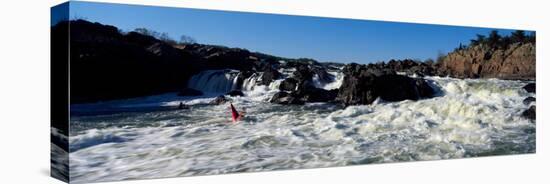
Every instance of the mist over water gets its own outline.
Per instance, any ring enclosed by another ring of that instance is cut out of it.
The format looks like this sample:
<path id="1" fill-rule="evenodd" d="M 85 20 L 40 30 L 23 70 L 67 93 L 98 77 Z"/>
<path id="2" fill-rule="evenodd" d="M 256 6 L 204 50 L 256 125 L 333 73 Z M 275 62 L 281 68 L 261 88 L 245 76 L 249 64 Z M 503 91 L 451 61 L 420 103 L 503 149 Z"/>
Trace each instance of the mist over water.
<path id="1" fill-rule="evenodd" d="M 326 167 L 361 164 L 474 157 L 478 156 L 529 153 L 535 153 L 535 123 L 519 116 L 528 106 L 521 102 L 530 95 L 521 89 L 527 82 L 490 79 L 460 79 L 433 77 L 425 77 L 439 91 L 437 97 L 415 101 L 387 102 L 379 100 L 370 105 L 344 107 L 336 104 L 322 103 L 312 103 L 301 106 L 272 104 L 267 101 L 277 90 L 281 80 L 275 81 L 269 86 L 259 86 L 250 77 L 243 85 L 245 97 L 230 97 L 237 109 L 246 111 L 246 117 L 238 123 L 232 123 L 228 105 L 204 105 L 220 92 L 233 89 L 234 74 L 210 72 L 211 79 L 198 75 L 196 80 L 216 80 L 223 84 L 218 85 L 200 86 L 204 90 L 212 91 L 199 98 L 180 97 L 170 94 L 138 99 L 99 104 L 77 105 L 71 111 L 85 111 L 99 107 L 122 107 L 146 110 L 78 115 L 71 116 L 70 155 L 70 177 L 73 182 L 91 182 L 229 173 L 236 172 Z M 327 89 L 339 88 L 343 75 L 333 73 L 336 80 L 328 84 L 315 83 L 320 87 Z M 180 102 L 190 105 L 190 109 L 174 110 Z M 167 107 L 163 109 L 149 110 L 148 106 Z"/>

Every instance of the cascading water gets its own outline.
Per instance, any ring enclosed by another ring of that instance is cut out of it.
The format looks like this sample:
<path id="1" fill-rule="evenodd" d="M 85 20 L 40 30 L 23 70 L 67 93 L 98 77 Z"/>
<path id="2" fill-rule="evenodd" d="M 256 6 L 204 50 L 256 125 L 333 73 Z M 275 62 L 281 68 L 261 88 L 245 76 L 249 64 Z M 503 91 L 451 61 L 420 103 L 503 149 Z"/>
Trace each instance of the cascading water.
<path id="1" fill-rule="evenodd" d="M 263 73 L 255 73 L 250 76 L 242 81 L 242 85 L 239 85 L 239 78 L 240 72 L 236 70 L 207 70 L 195 75 L 190 79 L 188 83 L 188 87 L 204 92 L 217 93 L 224 93 L 228 92 L 232 90 L 238 90 L 249 91 L 253 90 L 255 86 L 257 86 L 259 80 L 261 80 Z"/>
<path id="2" fill-rule="evenodd" d="M 312 79 L 315 87 L 320 88 L 327 90 L 338 89 L 341 85 L 343 80 L 344 74 L 340 71 L 335 71 L 331 72 L 327 72 L 332 76 L 333 79 L 332 82 L 330 82 L 326 83 L 321 81 L 319 76 L 318 74 L 314 74 Z"/>
<path id="3" fill-rule="evenodd" d="M 475 156 L 532 153 L 536 152 L 536 124 L 520 115 L 527 107 L 522 100 L 535 95 L 526 92 L 521 88 L 528 82 L 520 81 L 485 79 L 459 79 L 435 77 L 424 77 L 441 90 L 441 96 L 416 101 L 408 100 L 397 102 L 382 102 L 366 105 L 342 107 L 332 103 L 313 103 L 300 106 L 285 106 L 269 103 L 269 99 L 278 91 L 278 86 L 283 79 L 279 79 L 268 85 L 259 85 L 248 91 L 243 91 L 246 95 L 242 97 L 230 97 L 237 108 L 246 110 L 247 116 L 239 123 L 233 124 L 226 105 L 196 105 L 189 109 L 169 111 L 146 111 L 142 113 L 119 113 L 95 116 L 77 116 L 71 113 L 70 156 L 70 181 L 77 183 L 107 181 L 136 178 L 147 178 L 229 173 L 240 171 L 262 171 L 351 165 L 358 164 L 475 157 Z M 232 71 L 206 71 L 194 77 L 200 89 L 218 89 L 212 82 L 228 85 L 233 84 L 239 73 Z M 177 106 L 180 102 L 191 105 L 200 100 L 205 103 L 214 99 L 209 97 L 184 100 L 179 98 L 171 101 L 167 98 L 166 104 Z M 324 89 L 340 86 L 343 75 L 335 72 L 336 81 L 323 85 Z M 120 106 L 134 105 L 141 108 L 155 98 L 149 97 L 141 103 L 120 102 Z M 103 109 L 106 103 L 97 105 Z M 230 90 L 233 86 L 222 89 Z"/>
<path id="4" fill-rule="evenodd" d="M 241 89 L 244 90 L 248 91 L 253 90 L 257 83 L 261 78 L 263 74 L 261 73 L 255 73 L 251 75 L 251 76 L 244 80 L 243 84 Z"/>
<path id="5" fill-rule="evenodd" d="M 195 75 L 190 79 L 188 83 L 188 87 L 204 92 L 219 93 L 225 93 L 235 89 L 237 81 L 237 76 L 239 75 L 239 71 L 235 70 L 207 70 Z"/>

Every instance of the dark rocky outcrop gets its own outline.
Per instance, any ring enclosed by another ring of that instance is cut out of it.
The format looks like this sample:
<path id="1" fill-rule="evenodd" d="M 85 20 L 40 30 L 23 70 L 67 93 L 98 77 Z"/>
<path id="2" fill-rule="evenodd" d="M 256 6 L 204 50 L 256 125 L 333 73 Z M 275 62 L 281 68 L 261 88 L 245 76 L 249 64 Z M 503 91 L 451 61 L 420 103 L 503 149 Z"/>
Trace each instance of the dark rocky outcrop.
<path id="1" fill-rule="evenodd" d="M 185 89 L 179 92 L 178 95 L 179 96 L 199 96 L 203 95 L 203 91 L 202 93 L 201 91 L 190 88 L 185 88 Z"/>
<path id="2" fill-rule="evenodd" d="M 280 72 L 272 67 L 270 66 L 266 66 L 262 71 L 263 73 L 261 77 L 260 85 L 268 85 L 275 80 L 280 78 L 282 76 Z"/>
<path id="3" fill-rule="evenodd" d="M 311 70 L 314 74 L 318 76 L 320 82 L 325 83 L 329 83 L 334 81 L 334 76 L 328 73 L 324 67 L 314 66 L 311 69 Z"/>
<path id="4" fill-rule="evenodd" d="M 52 27 L 53 34 L 64 31 L 64 27 L 70 24 L 70 62 L 71 88 L 70 103 L 79 103 L 135 97 L 178 91 L 185 88 L 187 80 L 200 66 L 189 64 L 198 60 L 198 58 L 189 53 L 168 46 L 155 38 L 132 32 L 127 34 L 121 34 L 116 27 L 93 23 L 81 20 L 67 22 L 61 22 Z M 64 59 L 52 57 L 52 62 L 60 62 Z"/>
<path id="5" fill-rule="evenodd" d="M 338 89 L 328 90 L 317 88 L 308 88 L 310 89 L 296 91 L 294 94 L 302 99 L 303 101 L 308 102 L 333 102 L 336 97 L 337 97 L 338 93 Z"/>
<path id="6" fill-rule="evenodd" d="M 351 105 L 370 104 L 379 97 L 383 100 L 387 101 L 416 100 L 433 96 L 434 90 L 422 79 L 416 79 L 401 75 L 397 75 L 391 70 L 380 69 L 367 65 L 351 64 L 342 69 L 345 75 L 343 83 L 339 90 L 337 101 L 339 101 L 346 105 Z"/>
<path id="7" fill-rule="evenodd" d="M 225 97 L 226 96 L 221 95 L 217 97 L 213 100 L 209 102 L 209 104 L 214 105 L 220 105 L 230 101 L 230 100 Z"/>
<path id="8" fill-rule="evenodd" d="M 532 106 L 530 106 L 530 108 L 526 110 L 522 113 L 522 116 L 528 119 L 535 120 L 536 118 L 536 106 L 534 105 Z"/>
<path id="9" fill-rule="evenodd" d="M 529 93 L 536 93 L 536 83 L 530 83 L 525 86 L 522 88 L 525 90 Z"/>
<path id="10" fill-rule="evenodd" d="M 287 79 L 283 80 L 279 86 L 279 89 L 285 91 L 292 91 L 296 90 L 296 89 L 298 82 L 296 79 L 292 78 L 285 78 Z"/>
<path id="11" fill-rule="evenodd" d="M 329 82 L 333 80 L 333 77 L 325 71 L 327 70 L 322 67 L 299 63 L 293 65 L 296 69 L 293 73 L 293 77 L 287 78 L 280 84 L 279 89 L 283 91 L 276 94 L 272 97 L 271 102 L 281 104 L 303 104 L 307 102 L 333 102 L 336 97 L 338 93 L 338 90 L 327 90 L 318 88 L 313 85 L 313 76 L 316 75 L 318 76 L 320 81 Z M 291 91 L 289 93 L 284 91 Z"/>
<path id="12" fill-rule="evenodd" d="M 307 102 L 333 102 L 338 94 L 338 89 L 331 90 L 327 90 L 313 87 L 303 87 L 289 93 L 289 92 L 282 91 L 277 93 L 271 98 L 270 102 L 274 103 L 283 104 L 303 104 Z"/>
<path id="13" fill-rule="evenodd" d="M 505 48 L 492 47 L 486 44 L 477 45 L 457 50 L 448 54 L 442 61 L 439 68 L 440 73 L 448 75 L 452 77 L 461 78 L 488 78 L 511 79 L 524 79 L 533 80 L 536 76 L 536 49 L 534 43 L 514 43 Z"/>
<path id="14" fill-rule="evenodd" d="M 296 71 L 293 72 L 293 78 L 295 78 L 300 84 L 305 82 L 306 81 L 311 81 L 314 74 L 312 70 L 307 66 L 309 65 L 299 65 L 295 67 Z"/>
<path id="15" fill-rule="evenodd" d="M 238 90 L 233 90 L 229 92 L 225 95 L 228 95 L 232 97 L 239 96 L 244 96 L 244 93 L 242 91 Z"/>
<path id="16" fill-rule="evenodd" d="M 260 53 L 256 53 L 243 49 L 201 44 L 175 44 L 136 32 L 121 33 L 117 27 L 80 20 L 73 21 L 63 21 L 51 27 L 52 34 L 57 38 L 70 35 L 71 85 L 70 103 L 84 103 L 127 98 L 152 95 L 170 92 L 178 92 L 185 88 L 190 77 L 204 70 L 233 69 L 242 71 L 248 74 L 263 72 L 262 84 L 268 84 L 281 76 L 275 68 L 282 58 Z M 65 60 L 67 47 L 58 49 L 52 49 L 52 62 L 60 62 Z M 67 32 L 70 23 L 70 33 Z M 54 47 L 64 47 L 62 46 L 52 45 Z"/>
<path id="17" fill-rule="evenodd" d="M 305 101 L 301 100 L 300 98 L 295 96 L 290 93 L 282 91 L 277 93 L 271 98 L 270 102 L 272 103 L 288 105 L 301 105 L 305 104 Z"/>
<path id="18" fill-rule="evenodd" d="M 403 72 L 408 75 L 429 76 L 433 76 L 438 74 L 436 66 L 432 63 L 428 62 L 422 62 L 409 59 L 404 59 L 406 60 L 390 60 L 385 66 L 382 62 L 381 66 L 377 68 L 383 68 L 398 72 Z"/>
<path id="19" fill-rule="evenodd" d="M 531 104 L 531 102 L 535 102 L 536 100 L 536 98 L 532 97 L 528 97 L 524 99 L 523 102 L 526 106 L 527 105 Z"/>

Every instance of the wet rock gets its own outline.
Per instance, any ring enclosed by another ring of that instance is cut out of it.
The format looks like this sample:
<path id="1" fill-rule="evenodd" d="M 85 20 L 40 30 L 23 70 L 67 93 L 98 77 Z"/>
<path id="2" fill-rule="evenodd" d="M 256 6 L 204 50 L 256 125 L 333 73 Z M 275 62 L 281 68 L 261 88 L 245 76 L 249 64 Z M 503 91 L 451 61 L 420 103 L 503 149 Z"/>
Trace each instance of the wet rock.
<path id="1" fill-rule="evenodd" d="M 296 90 L 297 85 L 298 81 L 296 79 L 292 78 L 285 78 L 287 79 L 283 80 L 279 86 L 279 89 L 285 91 L 292 91 Z"/>
<path id="2" fill-rule="evenodd" d="M 229 92 L 225 95 L 228 95 L 232 97 L 239 96 L 244 96 L 244 93 L 242 91 L 238 90 L 233 90 Z"/>
<path id="3" fill-rule="evenodd" d="M 293 72 L 294 77 L 299 83 L 303 83 L 304 81 L 308 81 L 312 80 L 312 78 L 314 74 L 312 70 L 306 65 L 299 65 L 296 67 L 296 71 Z"/>
<path id="4" fill-rule="evenodd" d="M 536 83 L 530 83 L 523 87 L 523 90 L 524 88 L 527 92 L 532 93 L 536 93 Z"/>
<path id="5" fill-rule="evenodd" d="M 220 95 L 210 102 L 209 103 L 209 104 L 214 105 L 218 105 L 225 104 L 223 103 L 229 102 L 229 98 L 228 100 L 225 96 L 221 95 Z"/>
<path id="6" fill-rule="evenodd" d="M 528 109 L 523 112 L 522 115 L 524 117 L 528 119 L 535 120 L 536 118 L 536 108 L 534 104 L 533 106 L 532 106 Z"/>
<path id="7" fill-rule="evenodd" d="M 348 105 L 370 104 L 379 97 L 386 101 L 417 100 L 421 98 L 432 97 L 435 91 L 427 83 L 424 79 L 416 79 L 405 76 L 395 74 L 395 72 L 386 69 L 382 69 L 368 65 L 350 64 L 345 67 L 343 71 L 345 75 L 342 85 L 339 89 L 339 92 L 336 100 Z"/>
<path id="8" fill-rule="evenodd" d="M 435 90 L 427 83 L 425 79 L 423 79 L 417 78 L 419 79 L 415 79 L 415 86 L 417 87 L 418 91 L 420 97 L 430 97 L 434 95 L 435 94 Z"/>
<path id="9" fill-rule="evenodd" d="M 328 90 L 317 88 L 313 88 L 306 91 L 297 91 L 296 93 L 301 99 L 302 100 L 306 102 L 330 102 L 334 101 L 338 94 L 338 89 Z"/>
<path id="10" fill-rule="evenodd" d="M 270 66 L 267 66 L 262 70 L 263 74 L 261 78 L 260 85 L 268 85 L 275 80 L 280 78 L 282 75 L 279 71 L 275 69 Z"/>
<path id="11" fill-rule="evenodd" d="M 276 94 L 272 97 L 271 102 L 281 104 L 303 104 L 306 102 L 333 102 L 338 94 L 338 89 L 330 90 L 321 89 L 314 86 L 310 80 L 303 81 L 303 83 L 295 84 L 297 83 L 296 79 L 292 78 L 287 78 L 281 83 L 280 90 L 292 91 L 290 93 L 283 91 Z"/>
<path id="12" fill-rule="evenodd" d="M 199 96 L 203 95 L 203 91 L 202 93 L 201 91 L 190 88 L 187 88 L 183 90 L 178 93 L 178 96 Z"/>
<path id="13" fill-rule="evenodd" d="M 531 104 L 531 102 L 535 102 L 536 100 L 536 98 L 532 97 L 528 97 L 524 99 L 523 102 L 526 106 L 527 105 Z"/>
<path id="14" fill-rule="evenodd" d="M 318 78 L 321 83 L 329 83 L 334 81 L 334 76 L 328 73 L 325 68 L 317 66 L 315 68 L 314 66 L 311 70 Z"/>
<path id="15" fill-rule="evenodd" d="M 288 105 L 292 104 L 293 105 L 302 105 L 306 103 L 300 99 L 300 98 L 293 95 L 290 94 L 292 93 L 282 92 L 278 92 L 271 98 L 270 102 L 272 103 Z"/>
<path id="16" fill-rule="evenodd" d="M 383 75 L 375 78 L 374 83 L 374 87 L 375 93 L 379 95 L 383 100 L 388 101 L 400 101 L 408 99 L 411 100 L 417 100 L 422 97 L 426 97 L 432 94 L 433 91 L 422 78 L 417 80 L 405 76 L 399 75 Z"/>

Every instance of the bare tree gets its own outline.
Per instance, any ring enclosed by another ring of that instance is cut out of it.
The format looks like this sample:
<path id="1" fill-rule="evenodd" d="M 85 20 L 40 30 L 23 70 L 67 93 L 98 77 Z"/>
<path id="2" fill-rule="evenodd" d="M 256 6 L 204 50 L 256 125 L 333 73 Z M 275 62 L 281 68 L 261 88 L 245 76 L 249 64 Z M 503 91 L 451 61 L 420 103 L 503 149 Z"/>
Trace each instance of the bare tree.
<path id="1" fill-rule="evenodd" d="M 196 43 L 196 40 L 193 38 L 189 36 L 185 35 L 181 35 L 179 42 L 179 44 L 192 44 Z"/>

